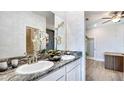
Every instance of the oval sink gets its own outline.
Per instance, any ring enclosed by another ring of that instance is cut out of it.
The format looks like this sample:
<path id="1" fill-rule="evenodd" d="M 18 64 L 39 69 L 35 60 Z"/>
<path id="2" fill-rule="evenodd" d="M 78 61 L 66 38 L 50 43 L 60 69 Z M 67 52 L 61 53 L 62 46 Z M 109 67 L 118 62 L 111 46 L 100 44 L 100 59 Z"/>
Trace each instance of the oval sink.
<path id="1" fill-rule="evenodd" d="M 63 60 L 71 60 L 75 58 L 75 56 L 73 55 L 64 55 L 60 58 Z"/>
<path id="2" fill-rule="evenodd" d="M 33 74 L 38 72 L 42 72 L 48 69 L 54 65 L 54 63 L 49 61 L 38 61 L 38 63 L 28 64 L 23 65 L 17 68 L 16 71 L 17 74 Z"/>

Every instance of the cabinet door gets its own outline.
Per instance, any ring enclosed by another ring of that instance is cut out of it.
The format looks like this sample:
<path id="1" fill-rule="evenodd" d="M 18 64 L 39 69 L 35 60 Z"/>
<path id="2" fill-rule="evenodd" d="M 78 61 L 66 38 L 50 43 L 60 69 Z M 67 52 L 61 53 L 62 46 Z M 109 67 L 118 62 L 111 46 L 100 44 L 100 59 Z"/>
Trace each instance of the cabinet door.
<path id="1" fill-rule="evenodd" d="M 81 68 L 80 67 L 82 66 L 78 65 L 75 69 L 76 69 L 75 75 L 75 79 L 76 81 L 80 81 L 81 79 Z"/>
<path id="2" fill-rule="evenodd" d="M 75 81 L 76 77 L 75 79 L 75 72 L 76 72 L 74 68 L 73 70 L 67 73 L 67 81 Z"/>
<path id="3" fill-rule="evenodd" d="M 69 72 L 67 74 L 67 81 L 80 81 L 80 65 L 77 66 Z"/>
<path id="4" fill-rule="evenodd" d="M 115 60 L 114 63 L 114 70 L 122 72 L 124 72 L 124 60 L 123 62 L 124 57 L 119 56 L 115 56 L 114 59 Z"/>

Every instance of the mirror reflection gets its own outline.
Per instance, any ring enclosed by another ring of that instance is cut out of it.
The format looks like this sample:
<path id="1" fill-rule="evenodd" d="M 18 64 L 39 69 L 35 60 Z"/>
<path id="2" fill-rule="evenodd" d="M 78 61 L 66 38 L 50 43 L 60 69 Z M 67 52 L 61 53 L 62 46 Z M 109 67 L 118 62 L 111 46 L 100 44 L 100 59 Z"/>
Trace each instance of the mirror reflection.
<path id="1" fill-rule="evenodd" d="M 61 17 L 57 15 L 53 12 L 49 11 L 37 11 L 31 12 L 33 11 L 27 12 L 23 12 L 23 11 L 21 12 L 0 12 L 1 14 L 1 27 L 3 28 L 0 28 L 1 30 L 0 40 L 1 44 L 0 51 L 1 51 L 0 58 L 1 59 L 7 58 L 24 56 L 28 55 L 32 55 L 34 51 L 42 51 L 43 49 L 52 50 L 65 50 L 65 45 L 66 41 L 65 37 L 66 37 L 65 25 L 64 21 Z M 8 24 L 8 22 L 9 21 L 12 24 Z M 6 36 L 10 36 L 8 37 L 6 39 Z M 4 43 L 3 41 L 4 39 Z M 11 17 L 13 18 L 10 18 Z M 19 21 L 16 21 L 17 20 Z M 4 25 L 5 24 L 7 25 Z"/>
<path id="2" fill-rule="evenodd" d="M 33 51 L 39 51 L 40 50 L 40 46 L 38 45 L 40 45 L 40 41 L 38 40 L 40 40 L 39 29 L 34 28 L 30 27 L 26 27 L 26 51 L 27 55 L 29 55 L 33 54 Z"/>

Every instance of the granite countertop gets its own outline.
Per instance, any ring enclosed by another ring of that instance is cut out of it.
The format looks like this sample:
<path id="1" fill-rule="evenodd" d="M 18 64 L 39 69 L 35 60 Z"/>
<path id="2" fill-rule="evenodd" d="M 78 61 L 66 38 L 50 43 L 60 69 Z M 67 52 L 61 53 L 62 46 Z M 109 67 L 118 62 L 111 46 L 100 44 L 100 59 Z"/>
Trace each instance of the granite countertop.
<path id="1" fill-rule="evenodd" d="M 39 79 L 37 78 L 41 78 L 45 76 L 51 72 L 53 72 L 58 69 L 66 65 L 67 64 L 71 63 L 72 62 L 73 62 L 81 57 L 82 57 L 82 52 L 79 52 L 75 51 L 76 52 L 73 52 L 74 57 L 75 55 L 75 59 L 71 60 L 63 61 L 62 60 L 57 62 L 54 62 L 54 66 L 45 71 L 33 74 L 27 75 L 20 75 L 15 73 L 15 71 L 16 69 L 9 70 L 4 72 L 0 72 L 0 81 L 33 81 Z"/>

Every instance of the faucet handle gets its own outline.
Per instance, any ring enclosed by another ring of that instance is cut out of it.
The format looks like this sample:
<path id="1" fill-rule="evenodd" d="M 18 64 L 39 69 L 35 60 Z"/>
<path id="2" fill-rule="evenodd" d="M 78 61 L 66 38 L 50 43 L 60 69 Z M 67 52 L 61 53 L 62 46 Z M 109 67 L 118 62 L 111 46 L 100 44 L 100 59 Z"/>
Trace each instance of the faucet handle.
<path id="1" fill-rule="evenodd" d="M 27 52 L 24 52 L 24 56 L 27 56 Z"/>
<path id="2" fill-rule="evenodd" d="M 33 60 L 33 56 L 28 56 L 28 64 L 31 64 Z"/>

